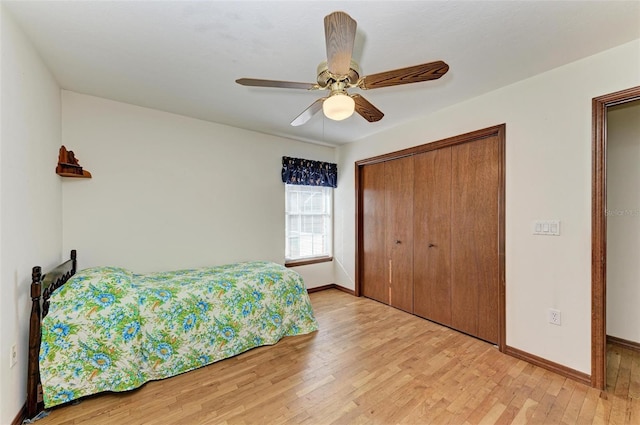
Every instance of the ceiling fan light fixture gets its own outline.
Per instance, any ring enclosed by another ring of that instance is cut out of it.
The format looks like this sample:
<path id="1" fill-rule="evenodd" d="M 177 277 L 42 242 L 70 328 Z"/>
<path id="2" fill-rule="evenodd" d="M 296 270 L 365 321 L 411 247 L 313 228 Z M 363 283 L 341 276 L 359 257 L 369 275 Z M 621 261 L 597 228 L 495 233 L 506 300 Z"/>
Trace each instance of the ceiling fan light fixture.
<path id="1" fill-rule="evenodd" d="M 340 121 L 350 117 L 354 113 L 355 107 L 355 101 L 348 95 L 344 93 L 336 93 L 325 99 L 322 105 L 324 115 L 328 118 L 336 121 Z"/>
<path id="2" fill-rule="evenodd" d="M 246 86 L 286 88 L 310 90 L 328 90 L 331 94 L 317 99 L 290 123 L 293 127 L 303 125 L 322 109 L 327 118 L 338 121 L 346 119 L 356 112 L 367 121 L 373 123 L 379 121 L 385 116 L 380 110 L 359 94 L 348 95 L 346 89 L 357 88 L 364 90 L 421 82 L 438 79 L 448 72 L 449 67 L 444 61 L 436 61 L 360 77 L 361 72 L 359 66 L 353 59 L 353 52 L 357 29 L 357 22 L 345 12 L 337 11 L 324 17 L 325 40 L 327 59 L 317 66 L 317 83 L 304 83 L 285 81 L 244 78 L 237 79 L 236 83 Z"/>

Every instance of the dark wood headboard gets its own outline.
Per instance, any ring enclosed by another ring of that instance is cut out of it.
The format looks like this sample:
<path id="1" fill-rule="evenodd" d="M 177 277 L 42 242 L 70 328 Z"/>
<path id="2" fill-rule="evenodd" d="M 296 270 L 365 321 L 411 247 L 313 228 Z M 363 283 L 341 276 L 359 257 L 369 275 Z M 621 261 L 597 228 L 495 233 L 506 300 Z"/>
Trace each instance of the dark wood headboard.
<path id="1" fill-rule="evenodd" d="M 32 306 L 30 316 L 28 371 L 26 413 L 28 419 L 35 417 L 43 407 L 39 368 L 39 354 L 41 339 L 41 319 L 47 315 L 49 308 L 49 298 L 52 293 L 64 284 L 75 274 L 77 267 L 77 254 L 75 249 L 70 252 L 70 259 L 64 262 L 45 274 L 43 274 L 40 266 L 33 267 L 31 289 Z"/>

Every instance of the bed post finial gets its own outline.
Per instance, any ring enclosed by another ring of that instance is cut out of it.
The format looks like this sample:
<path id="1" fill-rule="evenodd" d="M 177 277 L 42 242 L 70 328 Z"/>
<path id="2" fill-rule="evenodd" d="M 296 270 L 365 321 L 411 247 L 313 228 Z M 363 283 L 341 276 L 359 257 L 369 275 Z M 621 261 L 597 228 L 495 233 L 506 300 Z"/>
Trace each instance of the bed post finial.
<path id="1" fill-rule="evenodd" d="M 32 301 L 36 302 L 35 301 L 40 298 L 41 294 L 41 286 L 40 284 L 42 275 L 41 274 L 41 266 L 35 266 L 32 270 L 32 274 L 31 295 Z"/>
<path id="2" fill-rule="evenodd" d="M 73 261 L 73 265 L 72 274 L 76 274 L 75 273 L 77 269 L 77 251 L 74 249 L 72 249 L 70 255 L 71 260 Z"/>

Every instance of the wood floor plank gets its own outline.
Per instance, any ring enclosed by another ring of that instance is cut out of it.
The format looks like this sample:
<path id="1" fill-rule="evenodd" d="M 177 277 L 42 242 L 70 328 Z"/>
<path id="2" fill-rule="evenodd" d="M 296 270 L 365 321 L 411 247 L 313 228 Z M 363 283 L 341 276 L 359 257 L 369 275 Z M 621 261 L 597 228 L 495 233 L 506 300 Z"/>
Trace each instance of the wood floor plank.
<path id="1" fill-rule="evenodd" d="M 466 425 L 489 424 L 640 424 L 640 354 L 630 350 L 608 347 L 607 392 L 602 392 L 501 353 L 490 344 L 365 298 L 357 298 L 336 289 L 310 294 L 321 330 L 310 335 L 285 338 L 273 346 L 262 347 L 173 378 L 148 383 L 136 390 L 117 394 L 109 393 L 85 398 L 82 402 L 52 409 L 49 416 L 39 421 L 38 425 L 107 425 L 308 424 L 443 424 Z"/>
<path id="2" fill-rule="evenodd" d="M 613 374 L 607 373 L 606 380 L 606 387 L 607 391 L 614 391 L 618 377 L 618 372 L 621 360 L 621 354 L 617 345 L 608 349 L 606 354 L 607 362 L 607 366 L 617 371 Z"/>
<path id="3" fill-rule="evenodd" d="M 585 425 L 592 424 L 594 419 L 596 410 L 598 405 L 598 401 L 600 397 L 600 391 L 595 389 L 589 389 L 584 400 L 580 409 L 579 415 L 576 421 L 576 425 Z"/>
<path id="4" fill-rule="evenodd" d="M 578 418 L 582 406 L 586 397 L 587 393 L 589 389 L 582 385 L 576 385 L 574 388 L 573 393 L 566 408 L 563 416 L 560 422 L 566 425 L 571 425 L 575 424 Z"/>
<path id="5" fill-rule="evenodd" d="M 555 399 L 551 409 L 548 415 L 546 420 L 550 423 L 561 423 L 562 418 L 565 412 L 570 400 L 573 394 L 574 389 L 577 384 L 576 382 L 569 379 L 565 379 L 562 386 Z"/>
<path id="6" fill-rule="evenodd" d="M 640 352 L 636 351 L 631 353 L 632 358 L 631 371 L 631 375 L 629 389 L 629 397 L 636 399 L 640 399 Z"/>
<path id="7" fill-rule="evenodd" d="M 630 386 L 632 359 L 631 351 L 625 348 L 613 347 L 619 350 L 620 356 L 620 360 L 615 387 L 613 391 L 615 395 L 622 396 L 628 394 Z"/>
<path id="8" fill-rule="evenodd" d="M 514 368 L 509 372 L 514 374 L 516 370 L 520 370 L 520 374 L 516 378 L 511 388 L 513 395 L 503 414 L 496 423 L 501 424 L 509 424 L 515 422 L 517 417 L 520 422 L 528 416 L 532 416 L 535 408 L 539 404 L 534 400 L 530 399 L 529 396 L 535 386 L 534 383 L 538 381 L 532 376 L 537 368 L 530 364 L 523 362 L 525 367 Z M 538 374 L 538 378 L 543 374 Z"/>
<path id="9" fill-rule="evenodd" d="M 595 412 L 593 422 L 595 424 L 608 424 L 611 413 L 611 403 L 606 394 L 601 394 L 601 396 L 599 397 Z"/>

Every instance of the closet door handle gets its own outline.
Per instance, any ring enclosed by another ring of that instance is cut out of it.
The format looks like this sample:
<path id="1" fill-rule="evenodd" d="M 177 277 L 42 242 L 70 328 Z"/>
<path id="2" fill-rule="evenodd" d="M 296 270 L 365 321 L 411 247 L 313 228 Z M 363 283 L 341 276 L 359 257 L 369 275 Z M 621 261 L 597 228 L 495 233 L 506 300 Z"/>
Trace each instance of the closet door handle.
<path id="1" fill-rule="evenodd" d="M 396 245 L 401 244 L 401 241 L 400 240 L 396 240 L 395 243 Z"/>
<path id="2" fill-rule="evenodd" d="M 436 245 L 431 243 L 429 243 L 428 246 L 429 248 L 436 247 Z"/>

